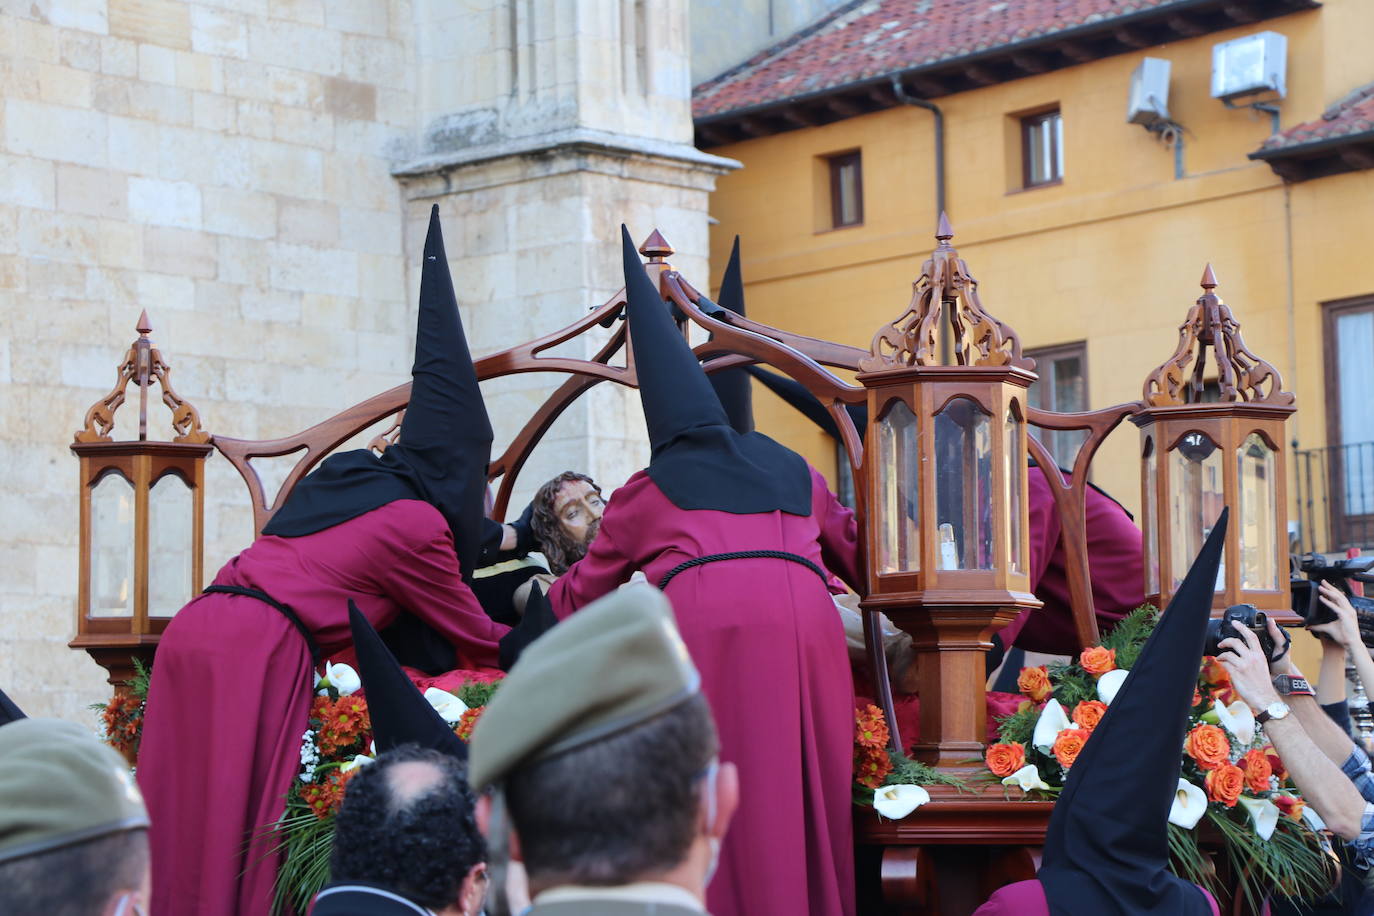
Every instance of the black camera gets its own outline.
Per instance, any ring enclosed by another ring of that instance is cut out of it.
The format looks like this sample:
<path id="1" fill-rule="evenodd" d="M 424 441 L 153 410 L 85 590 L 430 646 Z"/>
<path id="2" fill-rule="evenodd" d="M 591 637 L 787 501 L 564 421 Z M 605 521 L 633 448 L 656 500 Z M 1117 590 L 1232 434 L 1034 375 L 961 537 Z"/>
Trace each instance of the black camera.
<path id="1" fill-rule="evenodd" d="M 1209 620 L 1204 655 L 1215 656 L 1224 651 L 1218 644 L 1228 638 L 1244 639 L 1232 624 L 1233 621 L 1254 633 L 1267 660 L 1273 660 L 1276 644 L 1268 629 L 1267 622 L 1267 615 L 1249 603 L 1228 607 L 1220 618 Z"/>
<path id="2" fill-rule="evenodd" d="M 1374 582 L 1374 556 L 1350 558 L 1329 562 L 1321 554 L 1311 553 L 1291 559 L 1290 590 L 1294 611 L 1302 617 L 1307 627 L 1336 621 L 1336 615 L 1319 600 L 1318 586 L 1322 581 L 1331 582 L 1350 598 L 1359 615 L 1362 634 L 1367 630 L 1372 631 L 1365 639 L 1367 645 L 1374 636 L 1374 618 L 1367 622 L 1365 618 L 1374 608 L 1374 603 L 1353 594 L 1350 581 Z"/>

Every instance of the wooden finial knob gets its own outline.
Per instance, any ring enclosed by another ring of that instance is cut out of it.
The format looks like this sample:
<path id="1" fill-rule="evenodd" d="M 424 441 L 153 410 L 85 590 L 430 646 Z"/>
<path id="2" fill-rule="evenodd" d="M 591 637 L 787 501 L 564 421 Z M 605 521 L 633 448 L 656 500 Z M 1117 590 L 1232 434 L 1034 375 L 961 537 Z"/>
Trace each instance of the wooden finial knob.
<path id="1" fill-rule="evenodd" d="M 946 242 L 953 238 L 954 233 L 946 213 L 941 211 L 935 236 L 939 241 Z"/>
<path id="2" fill-rule="evenodd" d="M 1207 262 L 1200 283 L 1202 288 L 1209 291 L 1215 288 L 1218 284 L 1211 264 Z"/>
<path id="3" fill-rule="evenodd" d="M 673 254 L 673 250 L 658 230 L 655 228 L 638 249 L 641 254 L 652 260 L 658 260 L 665 259 Z"/>
<path id="4" fill-rule="evenodd" d="M 152 332 L 152 330 L 146 309 L 142 310 L 137 323 L 136 330 L 141 336 L 146 336 Z"/>

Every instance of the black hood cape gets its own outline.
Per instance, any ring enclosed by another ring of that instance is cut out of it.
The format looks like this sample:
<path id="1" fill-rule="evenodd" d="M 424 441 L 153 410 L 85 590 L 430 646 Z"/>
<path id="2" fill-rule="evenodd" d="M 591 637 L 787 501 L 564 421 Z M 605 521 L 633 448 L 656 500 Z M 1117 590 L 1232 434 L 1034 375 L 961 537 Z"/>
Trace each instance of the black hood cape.
<path id="1" fill-rule="evenodd" d="M 297 485 L 284 505 L 263 530 L 263 534 L 294 538 L 321 531 L 399 499 L 420 499 L 441 511 L 453 535 L 463 578 L 471 581 L 483 535 L 483 512 L 493 432 L 480 391 L 460 317 L 435 204 L 431 212 L 422 268 L 411 394 L 397 441 L 380 456 L 364 448 L 329 456 Z"/>
<path id="2" fill-rule="evenodd" d="M 360 669 L 359 673 L 367 705 L 377 754 L 406 744 L 415 744 L 466 761 L 468 756 L 467 746 L 422 695 L 383 642 L 381 637 L 350 599 L 349 604 L 349 623 Z"/>
<path id="3" fill-rule="evenodd" d="M 1177 788 L 1183 747 L 1230 511 L 1224 509 L 1197 557 L 1109 707 L 1071 769 L 1049 821 L 1038 878 L 1053 916 L 1098 916 L 1102 914 L 1204 916 L 1212 911 L 1200 889 L 1169 872 L 1168 817 Z"/>
<path id="4" fill-rule="evenodd" d="M 626 228 L 622 226 L 627 321 L 643 411 L 652 450 L 647 474 L 675 507 L 685 510 L 713 510 L 739 514 L 759 514 L 777 511 L 808 517 L 812 511 L 812 488 L 809 468 L 800 455 L 759 433 L 742 434 L 733 429 L 709 381 L 647 273 Z"/>

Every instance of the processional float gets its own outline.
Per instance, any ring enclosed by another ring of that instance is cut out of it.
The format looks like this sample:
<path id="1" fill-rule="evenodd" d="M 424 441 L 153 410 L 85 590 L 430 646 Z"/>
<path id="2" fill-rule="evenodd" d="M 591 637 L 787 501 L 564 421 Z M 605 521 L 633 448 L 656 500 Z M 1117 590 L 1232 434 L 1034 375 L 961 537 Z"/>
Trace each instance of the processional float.
<path id="1" fill-rule="evenodd" d="M 1014 331 L 983 308 L 974 278 L 951 243 L 953 232 L 942 214 L 934 252 L 924 263 L 906 311 L 877 331 L 868 350 L 787 332 L 720 308 L 669 265 L 672 249 L 656 230 L 640 248 L 648 273 L 687 331 L 694 324 L 710 335 L 695 351 L 706 372 L 765 363 L 800 383 L 823 404 L 836 424 L 853 476 L 867 581 L 862 604 L 867 655 L 894 746 L 947 773 L 966 776 L 976 769 L 986 732 L 985 657 L 992 635 L 1023 609 L 1040 606 L 1029 590 L 1028 459 L 1046 476 L 1061 525 L 1075 629 L 1081 647 L 1097 643 L 1086 542 L 1085 490 L 1093 457 L 1108 434 L 1128 418 L 1141 428 L 1146 594 L 1159 607 L 1168 601 L 1223 504 L 1233 509 L 1213 612 L 1244 600 L 1294 623 L 1288 599 L 1284 422 L 1296 408 L 1276 369 L 1249 351 L 1208 267 L 1173 356 L 1146 378 L 1142 400 L 1088 412 L 1058 413 L 1029 406 L 1026 394 L 1036 374 Z M 203 463 L 215 449 L 239 471 L 249 491 L 256 536 L 301 478 L 337 447 L 390 417 L 395 422 L 369 445 L 380 451 L 396 439 L 411 384 L 400 384 L 299 433 L 274 440 L 247 440 L 203 432 L 197 412 L 170 387 L 170 369 L 150 341 L 146 313 L 110 394 L 92 406 L 72 448 L 81 461 L 81 549 L 77 647 L 106 667 L 117 690 L 132 672 L 132 657 L 149 662 L 168 620 L 203 584 Z M 917 816 L 886 822 L 866 808 L 855 811 L 860 911 L 966 915 L 1003 883 L 1034 877 L 1052 804 L 997 785 L 976 792 L 935 785 Z M 504 519 L 516 481 L 530 454 L 564 410 L 601 381 L 638 387 L 628 340 L 623 289 L 566 328 L 475 361 L 479 381 L 528 372 L 558 372 L 569 376 L 529 419 L 488 471 L 498 487 L 492 517 Z M 878 621 L 880 611 L 911 635 L 919 668 L 921 734 L 899 735 Z M 1067 477 L 1031 429 L 1084 433 Z M 173 414 L 173 440 L 147 440 L 147 397 L 155 381 Z M 139 439 L 114 441 L 114 417 L 131 382 L 140 388 Z M 599 327 L 612 331 L 591 360 L 544 354 Z M 267 493 L 253 460 L 299 454 L 276 494 Z M 936 342 L 946 321 L 953 332 L 952 364 L 942 364 Z M 868 427 L 862 437 L 845 405 L 867 404 Z M 856 375 L 856 386 L 831 369 Z"/>

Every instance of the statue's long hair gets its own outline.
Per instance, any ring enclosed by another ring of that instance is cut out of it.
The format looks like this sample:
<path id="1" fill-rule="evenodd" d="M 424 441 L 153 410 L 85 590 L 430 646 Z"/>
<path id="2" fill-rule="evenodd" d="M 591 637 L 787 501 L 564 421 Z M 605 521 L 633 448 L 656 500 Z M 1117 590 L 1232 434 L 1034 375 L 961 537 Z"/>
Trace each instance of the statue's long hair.
<path id="1" fill-rule="evenodd" d="M 532 529 L 548 562 L 550 571 L 555 575 L 562 575 L 570 565 L 582 557 L 586 551 L 586 545 L 576 541 L 568 535 L 555 511 L 555 504 L 559 490 L 567 483 L 581 481 L 588 483 L 599 496 L 601 489 L 590 476 L 573 471 L 566 471 L 543 484 L 533 497 Z"/>

